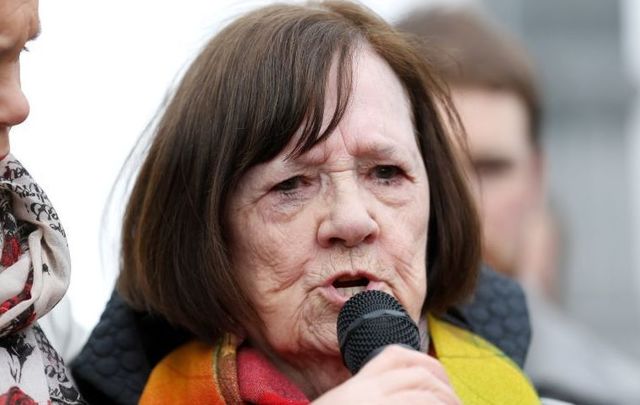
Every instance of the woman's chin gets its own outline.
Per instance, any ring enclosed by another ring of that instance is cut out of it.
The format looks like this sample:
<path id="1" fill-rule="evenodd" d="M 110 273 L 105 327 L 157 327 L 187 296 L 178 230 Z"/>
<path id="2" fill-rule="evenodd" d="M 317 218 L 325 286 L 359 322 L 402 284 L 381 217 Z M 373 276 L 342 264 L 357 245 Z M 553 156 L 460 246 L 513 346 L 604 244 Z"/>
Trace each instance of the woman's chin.
<path id="1" fill-rule="evenodd" d="M 314 339 L 310 339 L 301 346 L 302 350 L 299 351 L 298 355 L 313 361 L 337 361 L 342 362 L 336 334 L 335 327 L 334 325 L 327 333 L 322 336 L 314 336 Z"/>
<path id="2" fill-rule="evenodd" d="M 341 358 L 337 338 L 336 322 L 337 316 L 325 313 L 320 316 L 315 317 L 315 322 L 298 327 L 297 334 L 295 329 L 288 329 L 289 333 L 277 334 L 279 335 L 269 334 L 265 342 L 264 336 L 258 335 L 259 342 L 252 341 L 253 345 L 258 346 L 285 361 L 299 363 L 306 362 L 329 361 Z"/>

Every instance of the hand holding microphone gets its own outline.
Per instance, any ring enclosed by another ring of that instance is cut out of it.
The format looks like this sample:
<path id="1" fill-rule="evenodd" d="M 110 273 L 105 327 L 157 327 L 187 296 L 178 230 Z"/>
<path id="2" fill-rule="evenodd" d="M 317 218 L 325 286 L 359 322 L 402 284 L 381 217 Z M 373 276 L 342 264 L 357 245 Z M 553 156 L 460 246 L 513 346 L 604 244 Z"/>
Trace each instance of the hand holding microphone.
<path id="1" fill-rule="evenodd" d="M 443 367 L 436 359 L 418 351 L 420 342 L 418 328 L 397 300 L 391 296 L 380 291 L 364 291 L 354 296 L 345 304 L 338 317 L 338 339 L 344 364 L 355 375 L 342 384 L 326 393 L 315 401 L 316 405 L 346 403 L 387 404 L 391 403 L 414 404 L 461 404 L 449 382 Z"/>

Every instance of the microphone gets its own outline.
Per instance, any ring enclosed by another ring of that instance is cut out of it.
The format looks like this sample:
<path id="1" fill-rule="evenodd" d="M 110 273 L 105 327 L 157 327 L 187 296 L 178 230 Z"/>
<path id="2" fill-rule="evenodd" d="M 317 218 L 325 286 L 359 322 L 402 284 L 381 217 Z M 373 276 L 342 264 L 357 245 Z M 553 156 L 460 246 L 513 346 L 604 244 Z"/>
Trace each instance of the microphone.
<path id="1" fill-rule="evenodd" d="M 366 363 L 390 344 L 399 344 L 415 350 L 420 350 L 420 340 L 418 328 L 402 306 L 394 297 L 381 291 L 371 290 L 358 293 L 348 300 L 339 313 L 337 324 L 337 332 L 340 350 L 344 364 L 350 370 L 352 374 L 356 374 Z"/>

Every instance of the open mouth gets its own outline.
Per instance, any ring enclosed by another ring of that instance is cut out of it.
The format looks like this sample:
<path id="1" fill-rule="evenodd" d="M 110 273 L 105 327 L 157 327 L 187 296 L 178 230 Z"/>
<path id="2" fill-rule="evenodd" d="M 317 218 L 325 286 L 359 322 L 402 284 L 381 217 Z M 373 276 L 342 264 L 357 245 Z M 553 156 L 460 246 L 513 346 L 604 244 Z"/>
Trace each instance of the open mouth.
<path id="1" fill-rule="evenodd" d="M 347 298 L 347 299 L 360 292 L 366 290 L 367 287 L 370 281 L 368 278 L 359 276 L 354 277 L 352 276 L 345 276 L 337 279 L 331 284 L 339 293 L 341 295 Z"/>

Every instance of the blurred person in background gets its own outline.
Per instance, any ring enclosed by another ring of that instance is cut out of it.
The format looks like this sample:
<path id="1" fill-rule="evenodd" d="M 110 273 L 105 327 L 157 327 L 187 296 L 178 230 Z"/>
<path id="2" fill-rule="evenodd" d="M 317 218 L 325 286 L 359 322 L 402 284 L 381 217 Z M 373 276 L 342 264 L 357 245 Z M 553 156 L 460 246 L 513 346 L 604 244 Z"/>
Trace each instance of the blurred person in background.
<path id="1" fill-rule="evenodd" d="M 533 380 L 541 395 L 586 404 L 640 404 L 640 365 L 597 339 L 585 328 L 566 316 L 551 301 L 558 292 L 559 235 L 557 218 L 546 202 L 544 158 L 541 142 L 541 100 L 532 65 L 522 46 L 474 10 L 449 8 L 413 11 L 397 27 L 415 35 L 429 51 L 430 59 L 450 87 L 452 98 L 466 131 L 470 165 L 467 170 L 477 202 L 483 226 L 483 259 L 498 271 L 520 280 L 527 290 L 533 333 L 533 337 L 525 369 Z"/>
<path id="2" fill-rule="evenodd" d="M 2 248 L 0 256 L 0 404 L 63 403 L 70 404 L 83 403 L 60 356 L 52 346 L 36 321 L 50 311 L 64 296 L 69 282 L 70 270 L 70 258 L 65 234 L 57 214 L 46 194 L 15 157 L 10 154 L 9 132 L 11 128 L 23 122 L 29 114 L 29 105 L 21 89 L 20 70 L 20 57 L 28 42 L 38 36 L 40 28 L 37 0 L 1 0 L 0 5 L 0 213 L 0 244 Z"/>

